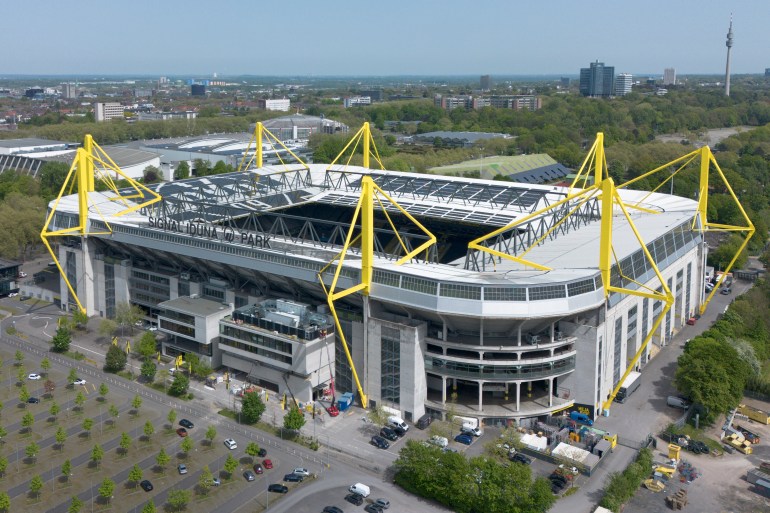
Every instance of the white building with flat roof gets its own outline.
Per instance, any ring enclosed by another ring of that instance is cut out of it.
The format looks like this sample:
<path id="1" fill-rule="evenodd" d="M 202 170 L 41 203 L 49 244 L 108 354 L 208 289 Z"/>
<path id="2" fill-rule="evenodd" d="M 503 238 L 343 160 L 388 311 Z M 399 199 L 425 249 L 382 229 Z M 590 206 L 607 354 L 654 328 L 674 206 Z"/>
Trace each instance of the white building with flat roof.
<path id="1" fill-rule="evenodd" d="M 100 122 L 107 121 L 112 119 L 124 117 L 124 108 L 119 102 L 96 102 L 94 105 L 94 109 L 95 121 Z"/>

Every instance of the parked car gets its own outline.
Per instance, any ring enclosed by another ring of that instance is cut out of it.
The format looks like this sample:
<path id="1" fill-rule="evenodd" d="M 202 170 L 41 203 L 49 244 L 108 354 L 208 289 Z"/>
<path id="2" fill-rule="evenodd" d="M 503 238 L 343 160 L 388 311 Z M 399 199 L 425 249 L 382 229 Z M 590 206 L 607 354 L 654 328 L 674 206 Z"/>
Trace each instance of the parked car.
<path id="1" fill-rule="evenodd" d="M 72 384 L 77 386 L 84 385 L 87 383 L 85 379 L 79 378 L 75 380 L 74 380 Z"/>
<path id="2" fill-rule="evenodd" d="M 36 373 L 31 373 L 28 375 L 28 379 L 31 380 L 39 380 L 41 379 L 41 375 Z"/>
<path id="3" fill-rule="evenodd" d="M 243 473 L 244 478 L 249 482 L 253 481 L 257 478 L 256 477 L 252 471 L 248 470 Z"/>
<path id="4" fill-rule="evenodd" d="M 253 465 L 253 468 L 255 473 L 258 474 L 263 474 L 263 468 L 261 464 L 257 463 Z"/>
<path id="5" fill-rule="evenodd" d="M 510 457 L 511 461 L 512 461 L 524 464 L 529 465 L 532 463 L 532 459 L 522 453 L 518 452 L 517 452 Z"/>
<path id="6" fill-rule="evenodd" d="M 278 484 L 270 484 L 268 487 L 268 491 L 271 492 L 286 494 L 288 492 L 288 488 L 284 485 Z"/>
<path id="7" fill-rule="evenodd" d="M 365 506 L 364 510 L 368 513 L 380 513 L 384 510 L 381 507 L 373 503 L 370 503 Z"/>
<path id="8" fill-rule="evenodd" d="M 187 430 L 185 428 L 181 428 L 181 427 L 176 430 L 177 434 L 181 437 L 186 437 L 188 434 Z"/>
<path id="9" fill-rule="evenodd" d="M 192 429 L 194 426 L 194 424 L 190 421 L 187 419 L 182 419 L 179 421 L 179 425 L 183 427 L 188 429 Z"/>
<path id="10" fill-rule="evenodd" d="M 273 464 L 271 460 L 270 459 L 266 459 L 264 460 L 263 460 L 262 464 L 265 469 L 271 469 L 273 468 Z"/>
<path id="11" fill-rule="evenodd" d="M 260 448 L 258 452 L 258 457 L 263 458 L 267 455 L 267 452 L 265 448 Z"/>
<path id="12" fill-rule="evenodd" d="M 376 447 L 382 449 L 388 449 L 389 447 L 389 442 L 383 438 L 379 436 L 372 436 L 370 443 Z"/>
<path id="13" fill-rule="evenodd" d="M 346 501 L 356 506 L 360 506 L 363 503 L 364 499 L 361 495 L 354 493 L 349 493 L 345 498 Z"/>
<path id="14" fill-rule="evenodd" d="M 36 404 L 40 402 L 39 398 L 35 397 L 30 397 L 27 401 L 27 403 L 34 404 Z"/>
<path id="15" fill-rule="evenodd" d="M 391 428 L 399 437 L 403 437 L 405 436 L 407 431 L 403 428 L 399 426 L 392 426 Z"/>
<path id="16" fill-rule="evenodd" d="M 304 477 L 308 477 L 310 475 L 309 471 L 305 468 L 298 467 L 300 468 L 294 468 L 292 472 L 294 474 L 299 475 Z"/>
<path id="17" fill-rule="evenodd" d="M 437 446 L 441 448 L 444 448 L 448 446 L 448 439 L 444 437 L 436 435 L 435 435 L 430 438 L 429 442 L 432 444 Z"/>
<path id="18" fill-rule="evenodd" d="M 379 498 L 374 501 L 374 504 L 382 508 L 383 509 L 389 509 L 390 505 L 390 504 L 389 500 L 383 498 Z"/>
<path id="19" fill-rule="evenodd" d="M 303 476 L 290 473 L 291 474 L 286 474 L 283 479 L 283 481 L 288 482 L 301 482 L 305 479 L 304 478 Z"/>
<path id="20" fill-rule="evenodd" d="M 229 438 L 224 440 L 224 444 L 228 449 L 232 450 L 237 449 L 237 445 L 234 439 Z"/>
<path id="21" fill-rule="evenodd" d="M 459 434 L 453 439 L 457 442 L 467 445 L 471 445 L 473 439 L 470 435 L 464 434 Z"/>
<path id="22" fill-rule="evenodd" d="M 323 513 L 344 513 L 342 509 L 338 507 L 334 506 L 327 506 L 323 508 Z"/>
<path id="23" fill-rule="evenodd" d="M 429 414 L 423 414 L 425 415 L 421 416 L 415 424 L 417 428 L 423 430 L 427 428 L 432 422 L 433 421 L 433 417 Z"/>
<path id="24" fill-rule="evenodd" d="M 179 464 L 177 468 L 178 468 L 178 473 L 181 474 L 187 474 L 188 472 L 188 470 L 185 464 Z"/>
<path id="25" fill-rule="evenodd" d="M 149 492 L 153 490 L 154 488 L 152 484 L 149 480 L 143 480 L 140 482 L 140 486 L 145 492 Z"/>
<path id="26" fill-rule="evenodd" d="M 479 427 L 475 427 L 470 425 L 463 425 L 460 430 L 462 434 L 467 434 L 475 437 L 479 437 L 482 436 L 483 432 Z"/>
<path id="27" fill-rule="evenodd" d="M 731 288 L 729 287 L 725 287 L 721 289 L 720 294 L 725 295 L 729 295 L 731 292 Z"/>
<path id="28" fill-rule="evenodd" d="M 212 479 L 212 483 L 210 483 L 214 486 L 220 486 L 221 482 L 219 478 L 215 477 L 213 478 Z"/>
<path id="29" fill-rule="evenodd" d="M 380 431 L 380 436 L 386 439 L 391 441 L 395 441 L 399 438 L 398 436 L 393 429 L 387 427 L 383 427 Z"/>

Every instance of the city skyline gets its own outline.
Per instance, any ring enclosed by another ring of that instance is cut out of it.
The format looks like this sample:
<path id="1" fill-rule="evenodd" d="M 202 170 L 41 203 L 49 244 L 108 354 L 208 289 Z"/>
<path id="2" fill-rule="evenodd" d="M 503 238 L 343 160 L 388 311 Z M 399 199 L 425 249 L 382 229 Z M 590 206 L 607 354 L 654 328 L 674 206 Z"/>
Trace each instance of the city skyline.
<path id="1" fill-rule="evenodd" d="M 0 74 L 57 75 L 61 74 L 118 75 L 124 74 L 163 75 L 275 75 L 362 76 L 433 75 L 574 75 L 588 62 L 599 60 L 615 67 L 618 73 L 662 74 L 665 67 L 676 68 L 678 74 L 718 74 L 724 71 L 724 34 L 732 11 L 735 37 L 731 66 L 732 74 L 762 73 L 768 63 L 764 51 L 770 38 L 766 30 L 770 15 L 758 1 L 746 0 L 725 3 L 709 0 L 698 3 L 697 8 L 656 0 L 640 5 L 621 5 L 605 0 L 576 3 L 554 0 L 548 8 L 493 0 L 481 0 L 468 15 L 446 16 L 469 9 L 466 4 L 453 0 L 444 1 L 438 8 L 433 2 L 413 4 L 398 0 L 364 10 L 360 2 L 342 1 L 319 3 L 296 0 L 289 9 L 267 10 L 246 1 L 234 1 L 221 8 L 200 0 L 172 0 L 158 4 L 140 0 L 130 5 L 74 0 L 68 10 L 12 3 L 4 8 L 5 19 L 19 21 L 7 24 L 0 36 L 0 45 L 20 50 L 6 53 Z"/>

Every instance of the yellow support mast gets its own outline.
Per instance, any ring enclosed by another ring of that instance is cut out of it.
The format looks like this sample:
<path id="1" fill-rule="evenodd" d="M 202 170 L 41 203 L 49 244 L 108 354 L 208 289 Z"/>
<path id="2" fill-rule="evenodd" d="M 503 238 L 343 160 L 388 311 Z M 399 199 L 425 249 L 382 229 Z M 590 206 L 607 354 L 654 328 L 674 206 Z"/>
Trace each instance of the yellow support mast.
<path id="1" fill-rule="evenodd" d="M 114 195 L 108 198 L 111 201 L 122 203 L 125 208 L 114 215 L 115 217 L 122 216 L 159 201 L 161 196 L 123 173 L 109 156 L 93 139 L 90 135 L 85 135 L 83 147 L 78 149 L 60 191 L 49 212 L 40 234 L 41 239 L 50 254 L 78 307 L 82 312 L 86 311 L 62 267 L 48 238 L 79 235 L 83 237 L 91 235 L 112 233 L 108 222 L 102 218 L 109 230 L 105 232 L 90 232 L 88 218 L 91 207 L 99 214 L 98 207 L 90 201 L 90 193 L 95 192 L 95 180 L 97 173 L 96 163 L 100 165 L 98 173 L 99 178 Z M 77 186 L 79 222 L 77 226 L 54 230 L 49 229 L 63 196 Z M 121 192 L 109 174 L 111 170 L 129 183 L 129 193 Z"/>
<path id="2" fill-rule="evenodd" d="M 257 122 L 253 133 L 243 157 L 240 162 L 236 171 L 244 171 L 248 169 L 253 165 L 258 169 L 262 168 L 264 163 L 263 161 L 264 149 L 263 145 L 267 142 L 276 153 L 284 168 L 286 163 L 277 151 L 276 146 L 284 149 L 303 167 L 308 169 L 307 164 L 293 152 L 277 137 L 265 127 L 262 122 Z M 254 154 L 250 156 L 253 147 L 254 149 Z"/>
<path id="3" fill-rule="evenodd" d="M 318 276 L 322 288 L 327 296 L 327 302 L 335 322 L 336 329 L 352 373 L 363 407 L 367 407 L 368 399 L 357 373 L 334 303 L 337 300 L 358 292 L 364 295 L 369 295 L 372 281 L 374 262 L 374 206 L 378 205 L 389 223 L 405 254 L 395 264 L 400 265 L 412 259 L 436 243 L 436 237 L 408 212 L 378 186 L 374 182 L 370 176 L 363 176 L 361 180 L 361 194 L 357 203 L 344 245 L 336 257 L 319 271 Z M 393 205 L 423 232 L 428 236 L 428 240 L 410 252 L 399 235 L 399 231 L 385 209 L 382 200 L 383 199 Z M 348 250 L 360 241 L 361 271 L 360 282 L 344 290 L 336 291 L 338 282 Z M 335 161 L 343 154 L 354 140 L 359 141 L 363 136 L 365 156 L 369 154 L 369 141 L 371 137 L 368 122 L 364 127 L 354 136 Z M 337 261 L 331 284 L 327 287 L 324 281 L 324 273 Z M 360 234 L 354 236 L 360 217 Z M 368 165 L 369 160 L 366 156 L 364 160 Z"/>

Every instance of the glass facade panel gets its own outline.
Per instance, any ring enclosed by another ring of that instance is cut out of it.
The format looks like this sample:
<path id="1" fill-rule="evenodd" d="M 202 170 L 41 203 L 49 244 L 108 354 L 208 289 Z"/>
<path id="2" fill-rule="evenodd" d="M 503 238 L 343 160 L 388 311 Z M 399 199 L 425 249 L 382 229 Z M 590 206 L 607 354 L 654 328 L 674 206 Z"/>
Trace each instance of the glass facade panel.
<path id="1" fill-rule="evenodd" d="M 400 334 L 398 329 L 383 326 L 381 338 L 381 400 L 387 403 L 400 404 Z"/>

